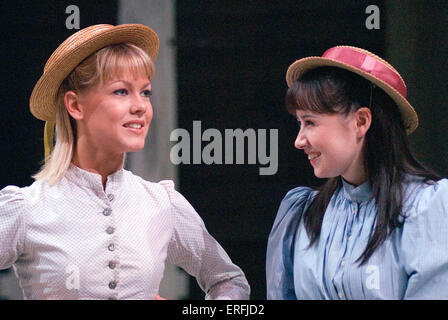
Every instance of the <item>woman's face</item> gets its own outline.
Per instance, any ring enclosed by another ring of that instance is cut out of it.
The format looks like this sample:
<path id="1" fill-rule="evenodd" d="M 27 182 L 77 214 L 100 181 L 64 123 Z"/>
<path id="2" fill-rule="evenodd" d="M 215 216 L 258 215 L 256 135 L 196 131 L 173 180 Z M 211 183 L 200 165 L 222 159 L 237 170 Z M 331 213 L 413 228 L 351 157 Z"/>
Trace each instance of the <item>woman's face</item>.
<path id="1" fill-rule="evenodd" d="M 356 184 L 361 183 L 364 178 L 364 173 L 362 153 L 363 140 L 359 136 L 360 132 L 357 123 L 357 112 L 352 113 L 347 116 L 339 114 L 323 114 L 310 111 L 296 110 L 296 117 L 300 124 L 300 130 L 295 141 L 295 147 L 304 151 L 308 156 L 310 163 L 313 167 L 315 176 L 321 178 L 326 178 L 342 176 L 349 182 Z"/>
<path id="2" fill-rule="evenodd" d="M 152 106 L 150 100 L 151 88 L 151 84 L 147 77 L 143 76 L 135 77 L 129 72 L 123 74 L 107 81 L 103 85 L 92 88 L 78 95 L 78 107 L 82 112 L 82 117 L 77 119 L 78 135 L 78 143 L 82 143 L 87 149 L 87 153 L 91 147 L 98 151 L 102 151 L 116 155 L 127 152 L 138 151 L 144 147 L 145 141 L 153 115 Z"/>

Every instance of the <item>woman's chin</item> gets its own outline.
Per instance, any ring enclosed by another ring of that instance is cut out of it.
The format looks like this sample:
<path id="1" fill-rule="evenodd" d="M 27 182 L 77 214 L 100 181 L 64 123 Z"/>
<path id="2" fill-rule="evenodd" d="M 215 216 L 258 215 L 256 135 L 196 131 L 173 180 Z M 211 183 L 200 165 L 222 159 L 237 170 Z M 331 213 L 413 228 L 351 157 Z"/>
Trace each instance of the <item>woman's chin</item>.
<path id="1" fill-rule="evenodd" d="M 321 172 L 316 172 L 316 170 L 314 173 L 315 177 L 320 178 L 328 178 L 323 174 L 319 173 Z"/>
<path id="2" fill-rule="evenodd" d="M 340 174 L 325 172 L 316 168 L 315 167 L 314 172 L 315 177 L 322 179 L 327 178 L 332 178 L 340 176 L 338 175 Z"/>
<path id="3" fill-rule="evenodd" d="M 136 152 L 140 151 L 144 148 L 145 144 L 143 143 L 141 144 L 140 144 L 129 146 L 127 147 L 125 152 Z"/>

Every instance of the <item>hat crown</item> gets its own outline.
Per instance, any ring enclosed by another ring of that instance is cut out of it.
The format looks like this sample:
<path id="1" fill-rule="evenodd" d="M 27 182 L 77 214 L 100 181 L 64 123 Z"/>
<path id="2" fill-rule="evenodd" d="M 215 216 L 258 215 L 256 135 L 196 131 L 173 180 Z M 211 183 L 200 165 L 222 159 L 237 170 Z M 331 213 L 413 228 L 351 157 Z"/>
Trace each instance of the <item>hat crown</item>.
<path id="1" fill-rule="evenodd" d="M 322 58 L 330 59 L 347 64 L 360 70 L 368 73 L 385 82 L 396 90 L 405 98 L 407 94 L 407 90 L 406 85 L 403 79 L 396 69 L 386 61 L 378 56 L 366 50 L 351 46 L 337 46 L 326 50 L 322 56 Z"/>
<path id="2" fill-rule="evenodd" d="M 59 59 L 61 55 L 87 41 L 97 34 L 113 28 L 114 26 L 107 24 L 99 24 L 97 25 L 90 26 L 80 30 L 70 36 L 60 44 L 52 54 L 46 63 L 44 67 L 44 73 L 52 67 Z"/>

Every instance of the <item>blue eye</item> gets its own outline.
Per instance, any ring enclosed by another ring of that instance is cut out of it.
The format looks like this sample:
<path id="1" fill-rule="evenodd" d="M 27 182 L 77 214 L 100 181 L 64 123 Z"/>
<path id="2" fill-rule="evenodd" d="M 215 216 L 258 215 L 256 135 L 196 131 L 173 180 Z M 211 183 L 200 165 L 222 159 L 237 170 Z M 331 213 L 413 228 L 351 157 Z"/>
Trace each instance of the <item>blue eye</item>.
<path id="1" fill-rule="evenodd" d="M 144 90 L 142 93 L 143 96 L 147 98 L 151 97 L 152 95 L 152 91 L 150 90 Z"/>
<path id="2" fill-rule="evenodd" d="M 127 94 L 127 90 L 125 89 L 117 89 L 119 90 L 115 90 L 114 93 L 118 95 L 123 95 Z"/>

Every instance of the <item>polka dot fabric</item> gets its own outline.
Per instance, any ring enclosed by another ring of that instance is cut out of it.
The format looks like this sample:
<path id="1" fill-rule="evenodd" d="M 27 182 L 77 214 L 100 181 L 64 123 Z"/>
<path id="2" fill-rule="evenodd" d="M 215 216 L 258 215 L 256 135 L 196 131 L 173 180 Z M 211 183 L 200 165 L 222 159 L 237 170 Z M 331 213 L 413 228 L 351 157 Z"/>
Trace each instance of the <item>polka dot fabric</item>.
<path id="1" fill-rule="evenodd" d="M 186 199 L 175 190 L 173 181 L 148 182 L 126 170 L 122 169 L 109 176 L 104 190 L 100 176 L 71 165 L 64 177 L 53 187 L 39 180 L 24 188 L 9 186 L 0 191 L 0 270 L 13 266 L 23 289 L 25 299 L 153 299 L 158 293 L 166 261 L 177 265 L 195 277 L 206 294 L 205 299 L 249 299 L 250 288 L 242 270 L 234 264 L 221 246 L 207 231 L 203 221 Z"/>

